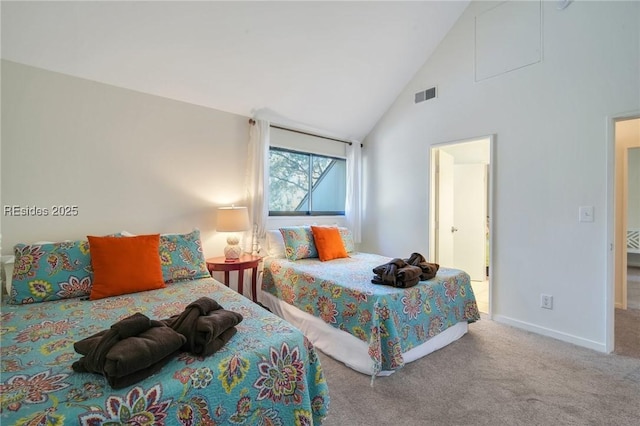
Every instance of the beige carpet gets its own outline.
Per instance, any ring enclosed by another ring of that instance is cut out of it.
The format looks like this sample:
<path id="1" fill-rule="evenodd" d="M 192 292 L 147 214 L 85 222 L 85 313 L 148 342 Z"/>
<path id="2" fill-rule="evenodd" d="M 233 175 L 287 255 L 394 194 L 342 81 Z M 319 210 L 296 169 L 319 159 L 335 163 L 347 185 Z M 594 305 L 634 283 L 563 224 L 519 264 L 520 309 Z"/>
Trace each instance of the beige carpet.
<path id="1" fill-rule="evenodd" d="M 629 267 L 627 270 L 627 307 L 634 309 L 640 309 L 640 268 L 634 267 Z"/>
<path id="2" fill-rule="evenodd" d="M 640 309 L 629 309 L 625 310 L 619 309 L 615 309 L 615 353 L 621 355 L 632 357 L 640 359 Z"/>
<path id="3" fill-rule="evenodd" d="M 640 425 L 640 359 L 604 354 L 510 327 L 484 318 L 470 327 L 470 332 L 460 340 L 424 358 L 409 364 L 390 377 L 376 379 L 372 388 L 368 376 L 357 373 L 325 355 L 320 356 L 328 383 L 331 401 L 325 426 L 392 425 L 612 425 Z"/>

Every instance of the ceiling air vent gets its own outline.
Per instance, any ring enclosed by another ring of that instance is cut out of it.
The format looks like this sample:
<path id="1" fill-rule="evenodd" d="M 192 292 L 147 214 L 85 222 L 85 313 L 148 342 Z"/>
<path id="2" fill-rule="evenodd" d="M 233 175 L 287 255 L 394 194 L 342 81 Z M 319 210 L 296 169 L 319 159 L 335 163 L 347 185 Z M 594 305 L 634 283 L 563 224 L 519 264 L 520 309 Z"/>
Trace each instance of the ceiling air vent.
<path id="1" fill-rule="evenodd" d="M 426 90 L 418 92 L 415 95 L 415 102 L 416 104 L 436 97 L 436 87 L 433 87 Z"/>

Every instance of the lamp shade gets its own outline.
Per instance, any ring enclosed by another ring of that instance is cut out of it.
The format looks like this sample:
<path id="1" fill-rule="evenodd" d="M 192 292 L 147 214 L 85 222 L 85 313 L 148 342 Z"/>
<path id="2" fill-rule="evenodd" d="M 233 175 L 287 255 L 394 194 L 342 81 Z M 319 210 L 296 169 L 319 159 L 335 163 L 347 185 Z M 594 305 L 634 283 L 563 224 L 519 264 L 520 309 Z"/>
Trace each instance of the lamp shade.
<path id="1" fill-rule="evenodd" d="M 236 232 L 245 231 L 251 228 L 247 207 L 235 207 L 222 207 L 218 209 L 217 215 L 216 230 L 220 232 Z"/>

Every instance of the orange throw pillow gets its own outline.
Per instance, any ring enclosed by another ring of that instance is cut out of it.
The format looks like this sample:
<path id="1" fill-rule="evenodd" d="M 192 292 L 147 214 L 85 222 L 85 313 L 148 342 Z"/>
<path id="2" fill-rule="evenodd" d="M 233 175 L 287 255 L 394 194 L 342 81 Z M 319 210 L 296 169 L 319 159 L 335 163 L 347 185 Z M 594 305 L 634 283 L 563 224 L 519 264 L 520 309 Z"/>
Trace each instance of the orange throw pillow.
<path id="1" fill-rule="evenodd" d="M 89 299 L 94 300 L 119 295 L 161 288 L 165 287 L 162 272 L 159 251 L 159 234 L 123 238 L 119 237 L 104 237 L 88 236 L 91 261 L 94 276 L 92 288 Z"/>
<path id="2" fill-rule="evenodd" d="M 315 244 L 321 261 L 327 261 L 329 260 L 348 257 L 348 255 L 345 248 L 338 228 L 332 227 L 311 226 L 312 231 Z"/>

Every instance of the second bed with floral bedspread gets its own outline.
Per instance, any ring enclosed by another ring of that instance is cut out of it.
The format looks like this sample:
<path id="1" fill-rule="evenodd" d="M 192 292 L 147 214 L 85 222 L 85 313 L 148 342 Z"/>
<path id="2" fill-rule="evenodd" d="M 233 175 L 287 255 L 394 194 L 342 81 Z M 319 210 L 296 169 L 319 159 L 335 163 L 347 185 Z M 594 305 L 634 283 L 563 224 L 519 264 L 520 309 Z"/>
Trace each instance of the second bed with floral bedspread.
<path id="1" fill-rule="evenodd" d="M 440 268 L 436 277 L 410 288 L 404 289 L 372 284 L 373 268 L 389 261 L 388 257 L 365 253 L 351 253 L 350 257 L 323 262 L 313 258 L 293 261 L 279 258 L 266 258 L 265 263 L 262 290 L 305 312 L 321 319 L 326 323 L 350 334 L 367 343 L 375 374 L 383 370 L 396 370 L 404 365 L 403 354 L 459 322 L 475 322 L 480 317 L 468 274 L 458 269 Z"/>

